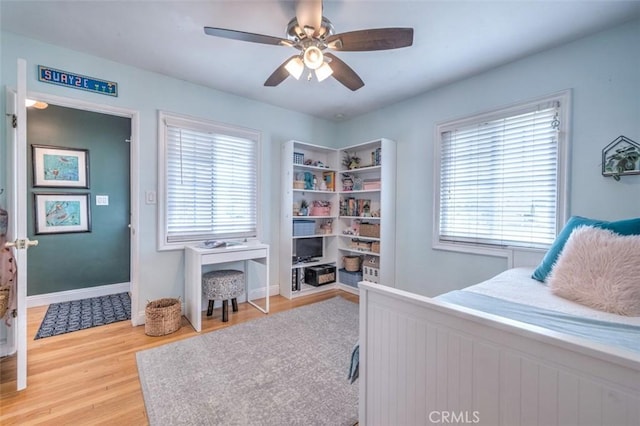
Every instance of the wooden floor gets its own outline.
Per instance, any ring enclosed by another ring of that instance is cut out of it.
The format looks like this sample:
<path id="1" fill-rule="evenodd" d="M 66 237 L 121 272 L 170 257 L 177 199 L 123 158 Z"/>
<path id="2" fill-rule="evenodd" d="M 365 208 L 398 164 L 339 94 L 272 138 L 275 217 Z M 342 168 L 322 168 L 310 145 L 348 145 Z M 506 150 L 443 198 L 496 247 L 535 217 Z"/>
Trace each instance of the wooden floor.
<path id="1" fill-rule="evenodd" d="M 35 424 L 58 425 L 85 425 L 104 424 L 128 426 L 148 424 L 135 358 L 136 352 L 197 335 L 186 319 L 182 319 L 182 328 L 171 335 L 159 337 L 146 337 L 144 326 L 134 327 L 126 321 L 33 341 L 47 307 L 43 306 L 28 309 L 28 388 L 20 392 L 15 391 L 15 357 L 7 357 L 0 360 L 0 425 L 30 425 Z M 230 313 L 229 323 L 221 323 L 221 308 L 216 308 L 212 319 L 203 315 L 203 334 L 265 315 L 246 303 L 240 303 L 238 313 Z M 270 313 L 275 313 L 340 295 L 355 302 L 359 301 L 357 296 L 337 290 L 290 300 L 280 296 L 270 297 Z"/>

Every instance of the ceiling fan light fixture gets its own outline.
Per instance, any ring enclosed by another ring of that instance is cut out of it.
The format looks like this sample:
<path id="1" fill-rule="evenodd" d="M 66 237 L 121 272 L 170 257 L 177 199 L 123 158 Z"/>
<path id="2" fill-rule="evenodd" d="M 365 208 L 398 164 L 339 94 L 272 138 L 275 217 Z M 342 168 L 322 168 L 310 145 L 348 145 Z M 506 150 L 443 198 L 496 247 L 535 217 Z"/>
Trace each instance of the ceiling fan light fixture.
<path id="1" fill-rule="evenodd" d="M 322 51 L 318 47 L 314 46 L 310 46 L 306 48 L 303 56 L 304 60 L 304 64 L 310 69 L 315 70 L 322 66 L 324 62 Z"/>
<path id="2" fill-rule="evenodd" d="M 333 71 L 329 64 L 325 62 L 323 62 L 323 64 L 317 69 L 315 71 L 316 76 L 319 82 L 321 82 L 333 74 Z"/>
<path id="3" fill-rule="evenodd" d="M 288 62 L 285 66 L 285 68 L 289 74 L 297 80 L 300 78 L 304 70 L 304 63 L 300 57 L 295 57 Z"/>

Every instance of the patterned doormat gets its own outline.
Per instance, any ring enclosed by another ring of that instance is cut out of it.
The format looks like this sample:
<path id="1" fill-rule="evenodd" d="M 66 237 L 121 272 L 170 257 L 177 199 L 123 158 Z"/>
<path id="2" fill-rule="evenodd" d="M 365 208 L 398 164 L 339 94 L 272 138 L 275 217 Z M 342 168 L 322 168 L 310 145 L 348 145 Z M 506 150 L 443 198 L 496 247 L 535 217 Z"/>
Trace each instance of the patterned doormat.
<path id="1" fill-rule="evenodd" d="M 131 301 L 128 292 L 122 293 L 59 303 L 55 303 L 50 305 L 37 333 L 34 340 L 112 323 L 131 319 Z"/>

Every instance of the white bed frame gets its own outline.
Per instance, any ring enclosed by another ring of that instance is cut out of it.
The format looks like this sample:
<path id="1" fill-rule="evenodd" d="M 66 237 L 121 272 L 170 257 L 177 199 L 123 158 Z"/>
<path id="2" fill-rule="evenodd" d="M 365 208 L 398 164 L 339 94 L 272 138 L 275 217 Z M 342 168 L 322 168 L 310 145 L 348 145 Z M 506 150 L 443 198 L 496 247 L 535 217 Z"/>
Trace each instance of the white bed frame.
<path id="1" fill-rule="evenodd" d="M 387 425 L 478 424 L 485 425 L 569 425 L 640 426 L 640 356 L 630 352 L 458 306 L 381 285 L 363 282 L 360 286 L 360 380 L 359 421 L 362 426 Z"/>

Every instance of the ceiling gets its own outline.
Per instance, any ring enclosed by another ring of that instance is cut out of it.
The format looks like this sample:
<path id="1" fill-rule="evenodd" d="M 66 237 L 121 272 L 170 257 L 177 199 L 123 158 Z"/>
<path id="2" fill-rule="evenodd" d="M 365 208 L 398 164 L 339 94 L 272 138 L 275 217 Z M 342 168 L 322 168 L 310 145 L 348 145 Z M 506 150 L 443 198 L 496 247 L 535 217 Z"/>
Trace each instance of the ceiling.
<path id="1" fill-rule="evenodd" d="M 213 26 L 286 38 L 286 25 L 295 14 L 295 2 L 282 0 L 146 1 L 64 1 L 0 0 L 0 26 L 4 30 L 151 71 L 281 107 L 332 120 L 344 120 L 399 101 L 632 19 L 640 17 L 640 1 L 521 1 L 434 1 L 324 0 L 324 15 L 332 22 L 337 33 L 369 28 L 398 27 L 414 27 L 414 46 L 395 50 L 370 52 L 338 52 L 334 53 L 357 72 L 366 85 L 353 93 L 332 78 L 322 81 L 288 78 L 277 87 L 264 87 L 263 83 L 275 68 L 296 52 L 290 47 L 256 44 L 204 35 L 203 26 Z M 106 75 L 97 77 L 118 81 L 117 76 Z"/>

